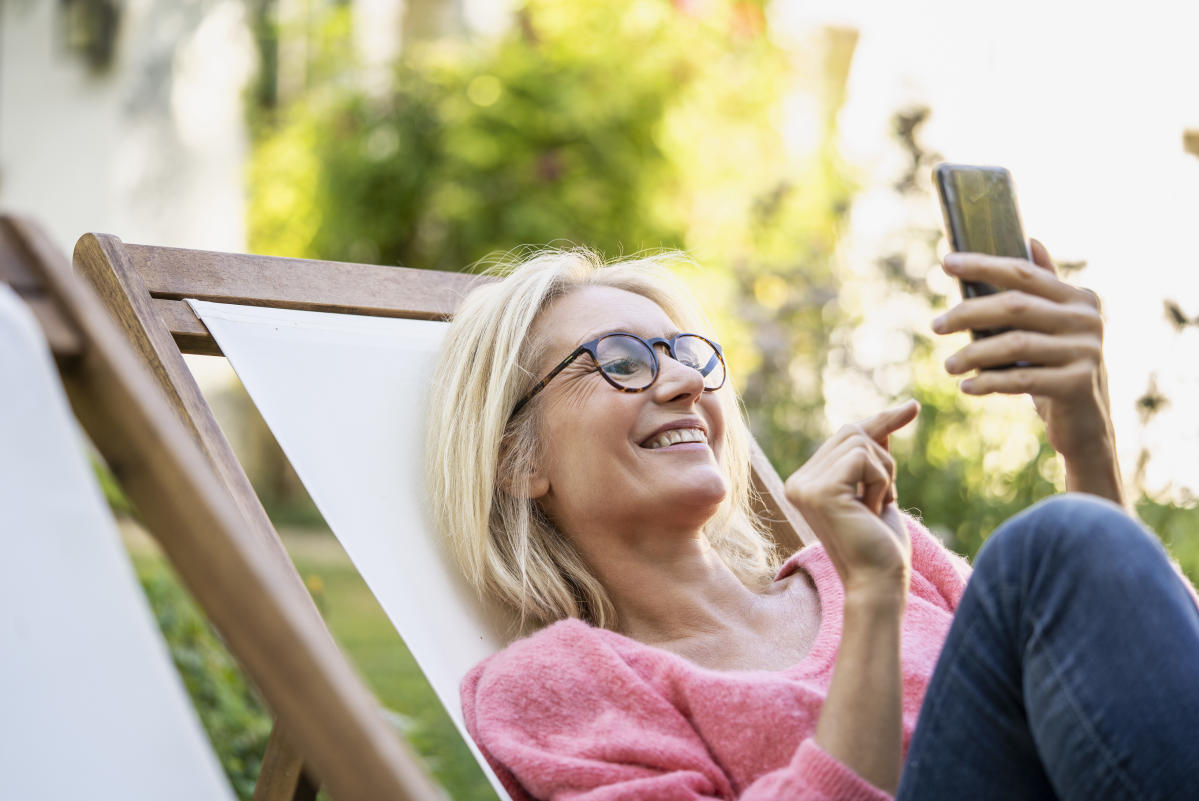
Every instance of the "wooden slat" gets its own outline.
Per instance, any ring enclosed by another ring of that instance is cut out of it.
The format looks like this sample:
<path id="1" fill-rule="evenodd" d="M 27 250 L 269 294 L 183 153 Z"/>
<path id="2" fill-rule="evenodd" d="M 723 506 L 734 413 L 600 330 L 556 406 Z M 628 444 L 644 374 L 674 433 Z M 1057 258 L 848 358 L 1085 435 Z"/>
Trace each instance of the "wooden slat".
<path id="1" fill-rule="evenodd" d="M 276 725 L 273 729 L 256 783 L 252 801 L 314 801 L 320 783 L 313 780 L 305 773 L 303 760 L 295 745 L 280 726 Z"/>
<path id="2" fill-rule="evenodd" d="M 163 395 L 155 378 L 93 293 L 72 275 L 69 267 L 41 231 L 21 220 L 10 226 L 38 259 L 41 283 L 81 335 L 81 354 L 60 372 L 75 413 L 178 572 L 289 733 L 339 801 L 394 799 L 439 799 L 441 794 L 389 727 L 368 690 L 336 648 L 290 564 L 281 561 L 255 537 L 246 537 L 246 521 L 202 450 Z"/>
<path id="3" fill-rule="evenodd" d="M 23 245 L 21 238 L 13 233 L 12 227 L 15 223 L 15 218 L 5 217 L 2 224 L 3 229 L 0 233 L 0 282 L 8 284 L 20 293 L 24 291 L 40 291 L 40 287 L 35 276 L 28 267 L 30 256 Z"/>
<path id="4" fill-rule="evenodd" d="M 17 294 L 30 308 L 38 322 L 56 360 L 61 361 L 77 357 L 82 349 L 78 332 L 64 316 L 54 300 L 38 292 L 17 290 Z"/>
<path id="5" fill-rule="evenodd" d="M 182 353 L 219 356 L 224 354 L 204 324 L 195 314 L 185 301 L 156 298 L 152 298 L 151 303 L 155 314 L 162 322 L 174 340 L 176 345 Z"/>
<path id="6" fill-rule="evenodd" d="M 441 319 L 451 314 L 465 294 L 481 280 L 478 276 L 403 268 L 157 247 L 130 244 L 124 247 L 130 266 L 137 271 L 148 291 L 156 298 L 173 299 L 192 298 L 249 305 L 419 319 Z"/>
<path id="7" fill-rule="evenodd" d="M 754 489 L 760 502 L 759 516 L 767 525 L 774 540 L 785 554 L 789 555 L 803 546 L 813 544 L 818 541 L 814 533 L 796 508 L 786 499 L 782 480 L 757 442 L 751 438 L 751 475 Z"/>
<path id="8" fill-rule="evenodd" d="M 0 214 L 0 282 L 10 285 L 34 313 L 57 360 L 77 356 L 80 349 L 79 333 L 62 313 L 57 303 L 47 295 L 40 279 L 31 265 L 36 263 L 38 255 L 30 250 L 32 239 L 23 233 L 22 226 L 27 224 L 19 218 Z"/>

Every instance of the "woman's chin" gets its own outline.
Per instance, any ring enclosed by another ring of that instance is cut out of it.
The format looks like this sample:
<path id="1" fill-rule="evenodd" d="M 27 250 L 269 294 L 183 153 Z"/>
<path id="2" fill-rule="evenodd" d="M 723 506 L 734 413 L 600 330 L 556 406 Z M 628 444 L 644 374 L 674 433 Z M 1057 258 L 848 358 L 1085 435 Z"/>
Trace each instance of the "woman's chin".
<path id="1" fill-rule="evenodd" d="M 706 516 L 711 517 L 728 496 L 728 483 L 718 469 L 714 468 L 709 470 L 694 470 L 680 476 L 680 485 L 671 502 L 672 506 L 700 511 L 709 510 Z"/>

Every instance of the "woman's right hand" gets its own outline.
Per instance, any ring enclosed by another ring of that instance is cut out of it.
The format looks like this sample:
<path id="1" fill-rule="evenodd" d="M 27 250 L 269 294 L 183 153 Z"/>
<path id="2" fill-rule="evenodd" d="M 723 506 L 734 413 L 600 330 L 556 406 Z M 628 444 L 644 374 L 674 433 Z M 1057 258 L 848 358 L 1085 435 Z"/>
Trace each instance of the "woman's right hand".
<path id="1" fill-rule="evenodd" d="M 895 463 L 888 450 L 889 435 L 914 420 L 920 405 L 911 401 L 836 432 L 785 484 L 785 496 L 798 507 L 823 544 L 845 587 L 842 635 L 828 691 L 814 734 L 817 745 L 874 785 L 894 794 L 898 784 L 902 761 L 902 726 L 901 625 L 910 574 L 911 543 L 895 499 Z"/>
<path id="2" fill-rule="evenodd" d="M 799 509 L 826 549 L 845 587 L 847 598 L 852 594 L 899 593 L 899 600 L 906 596 L 911 562 L 911 544 L 898 508 L 895 489 L 895 462 L 888 450 L 890 434 L 916 419 L 920 406 L 913 400 L 855 424 L 845 426 L 819 448 L 813 456 L 785 481 L 785 496 Z"/>

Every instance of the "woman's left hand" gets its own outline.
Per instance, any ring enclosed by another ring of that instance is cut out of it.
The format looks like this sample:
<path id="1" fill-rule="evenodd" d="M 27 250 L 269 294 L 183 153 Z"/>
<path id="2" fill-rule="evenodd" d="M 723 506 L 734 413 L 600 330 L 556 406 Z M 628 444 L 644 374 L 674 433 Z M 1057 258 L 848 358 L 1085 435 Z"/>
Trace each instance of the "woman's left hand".
<path id="1" fill-rule="evenodd" d="M 1068 465 L 1114 459 L 1114 441 L 1102 348 L 1104 327 L 1096 294 L 1060 280 L 1044 245 L 1032 239 L 1033 262 L 971 253 L 950 253 L 943 262 L 946 272 L 961 279 L 983 281 L 1008 291 L 964 301 L 934 321 L 933 330 L 940 334 L 976 329 L 1011 327 L 1011 331 L 974 341 L 950 357 L 944 365 L 952 375 L 986 367 L 1024 362 L 1035 366 L 983 371 L 961 382 L 961 391 L 972 395 L 1029 393 L 1047 427 L 1048 440 Z"/>

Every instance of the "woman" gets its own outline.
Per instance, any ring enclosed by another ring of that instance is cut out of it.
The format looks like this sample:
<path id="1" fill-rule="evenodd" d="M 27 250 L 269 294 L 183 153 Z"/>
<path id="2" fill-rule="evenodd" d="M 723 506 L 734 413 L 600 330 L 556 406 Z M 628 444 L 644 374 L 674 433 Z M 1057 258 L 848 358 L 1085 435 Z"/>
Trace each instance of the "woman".
<path id="1" fill-rule="evenodd" d="M 986 372 L 962 384 L 967 393 L 1030 392 L 1067 467 L 1069 496 L 1037 506 L 1001 527 L 979 558 L 974 574 L 898 507 L 887 437 L 915 419 L 913 401 L 841 430 L 786 482 L 786 492 L 821 541 L 779 565 L 751 513 L 746 432 L 719 348 L 686 296 L 651 259 L 604 266 L 582 251 L 543 253 L 467 298 L 450 328 L 431 406 L 429 478 L 438 521 L 473 584 L 542 629 L 481 664 L 463 682 L 463 706 L 472 735 L 515 798 L 863 798 L 1179 798 L 1199 767 L 1199 750 L 1190 744 L 1199 718 L 1199 611 L 1157 544 L 1123 513 L 1101 354 L 1102 325 L 1094 296 L 1057 280 L 1044 248 L 1034 242 L 1035 263 L 962 254 L 945 259 L 948 273 L 1016 290 L 962 303 L 933 324 L 938 333 L 1009 326 L 1019 330 L 965 346 L 946 363 L 951 374 L 1022 360 L 1042 367 Z"/>

